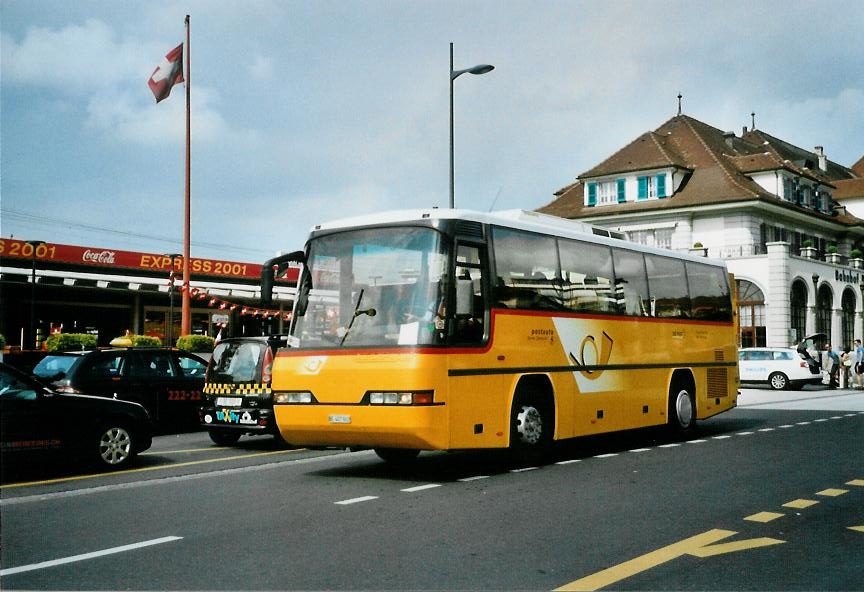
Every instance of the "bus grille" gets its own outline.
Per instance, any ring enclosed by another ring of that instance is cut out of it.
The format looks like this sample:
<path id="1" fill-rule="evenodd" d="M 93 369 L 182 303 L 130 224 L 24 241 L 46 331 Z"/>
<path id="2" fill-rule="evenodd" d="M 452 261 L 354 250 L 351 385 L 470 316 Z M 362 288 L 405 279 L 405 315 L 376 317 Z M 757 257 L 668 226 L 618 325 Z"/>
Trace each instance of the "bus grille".
<path id="1" fill-rule="evenodd" d="M 460 236 L 479 239 L 483 239 L 483 229 L 482 224 L 473 221 L 459 220 L 456 224 L 456 234 Z"/>
<path id="2" fill-rule="evenodd" d="M 712 367 L 707 369 L 707 392 L 709 397 L 724 397 L 728 395 L 728 369 L 723 367 L 717 368 Z M 724 354 L 723 350 L 714 350 L 714 360 L 718 362 L 724 361 Z"/>

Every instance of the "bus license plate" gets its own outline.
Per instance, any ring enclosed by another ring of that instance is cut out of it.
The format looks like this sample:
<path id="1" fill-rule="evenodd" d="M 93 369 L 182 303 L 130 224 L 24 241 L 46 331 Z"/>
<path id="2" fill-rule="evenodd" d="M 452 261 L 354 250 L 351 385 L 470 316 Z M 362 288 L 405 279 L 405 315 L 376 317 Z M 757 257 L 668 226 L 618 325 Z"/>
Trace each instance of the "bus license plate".
<path id="1" fill-rule="evenodd" d="M 234 407 L 242 405 L 242 397 L 217 397 L 216 404 L 219 406 L 223 406 Z"/>
<path id="2" fill-rule="evenodd" d="M 331 424 L 351 424 L 351 415 L 329 415 L 328 419 Z"/>

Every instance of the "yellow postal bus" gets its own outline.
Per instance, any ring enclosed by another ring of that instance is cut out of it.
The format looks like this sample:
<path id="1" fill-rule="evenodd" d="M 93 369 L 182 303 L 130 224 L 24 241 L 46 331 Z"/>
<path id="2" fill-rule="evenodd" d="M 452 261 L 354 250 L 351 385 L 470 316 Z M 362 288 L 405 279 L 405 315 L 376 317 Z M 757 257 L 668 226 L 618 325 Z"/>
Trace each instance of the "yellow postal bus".
<path id="1" fill-rule="evenodd" d="M 729 277 L 724 263 L 623 241 L 605 229 L 526 211 L 489 213 L 435 209 L 424 211 L 397 211 L 314 226 L 304 251 L 278 257 L 264 265 L 261 296 L 268 299 L 275 276 L 293 262 L 302 266 L 291 328 L 291 346 L 277 353 L 272 376 L 275 416 L 284 439 L 295 444 L 371 447 L 385 460 L 410 460 L 420 451 L 493 448 L 542 449 L 555 440 L 662 424 L 681 430 L 736 405 L 738 381 L 736 339 Z"/>

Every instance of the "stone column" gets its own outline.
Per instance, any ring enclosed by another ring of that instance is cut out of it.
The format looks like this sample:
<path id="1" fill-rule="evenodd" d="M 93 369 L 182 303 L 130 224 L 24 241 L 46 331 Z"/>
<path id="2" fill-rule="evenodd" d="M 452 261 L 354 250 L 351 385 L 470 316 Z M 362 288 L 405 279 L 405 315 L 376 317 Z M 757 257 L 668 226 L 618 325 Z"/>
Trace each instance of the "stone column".
<path id="1" fill-rule="evenodd" d="M 829 338 L 834 350 L 839 354 L 844 346 L 842 332 L 842 316 L 843 312 L 841 308 L 832 308 L 831 320 L 831 333 Z"/>
<path id="2" fill-rule="evenodd" d="M 791 282 L 789 248 L 789 242 L 778 241 L 766 244 L 768 255 L 768 279 L 765 305 L 766 311 L 766 346 L 771 347 L 790 347 L 789 329 L 791 325 L 791 309 L 790 298 Z"/>

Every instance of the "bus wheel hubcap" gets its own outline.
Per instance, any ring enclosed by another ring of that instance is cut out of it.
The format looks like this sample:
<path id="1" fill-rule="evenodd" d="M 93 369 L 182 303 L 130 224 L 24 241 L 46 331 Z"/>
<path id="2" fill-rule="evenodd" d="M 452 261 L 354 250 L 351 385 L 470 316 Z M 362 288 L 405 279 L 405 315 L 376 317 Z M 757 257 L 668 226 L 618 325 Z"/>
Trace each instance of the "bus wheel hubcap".
<path id="1" fill-rule="evenodd" d="M 528 406 L 524 406 L 517 416 L 517 429 L 522 443 L 533 445 L 537 444 L 541 438 L 543 430 L 543 423 L 541 414 L 536 408 Z"/>
<path id="2" fill-rule="evenodd" d="M 687 391 L 682 390 L 678 393 L 676 401 L 676 411 L 678 421 L 682 428 L 687 428 L 691 424 L 693 412 L 692 402 Z"/>

